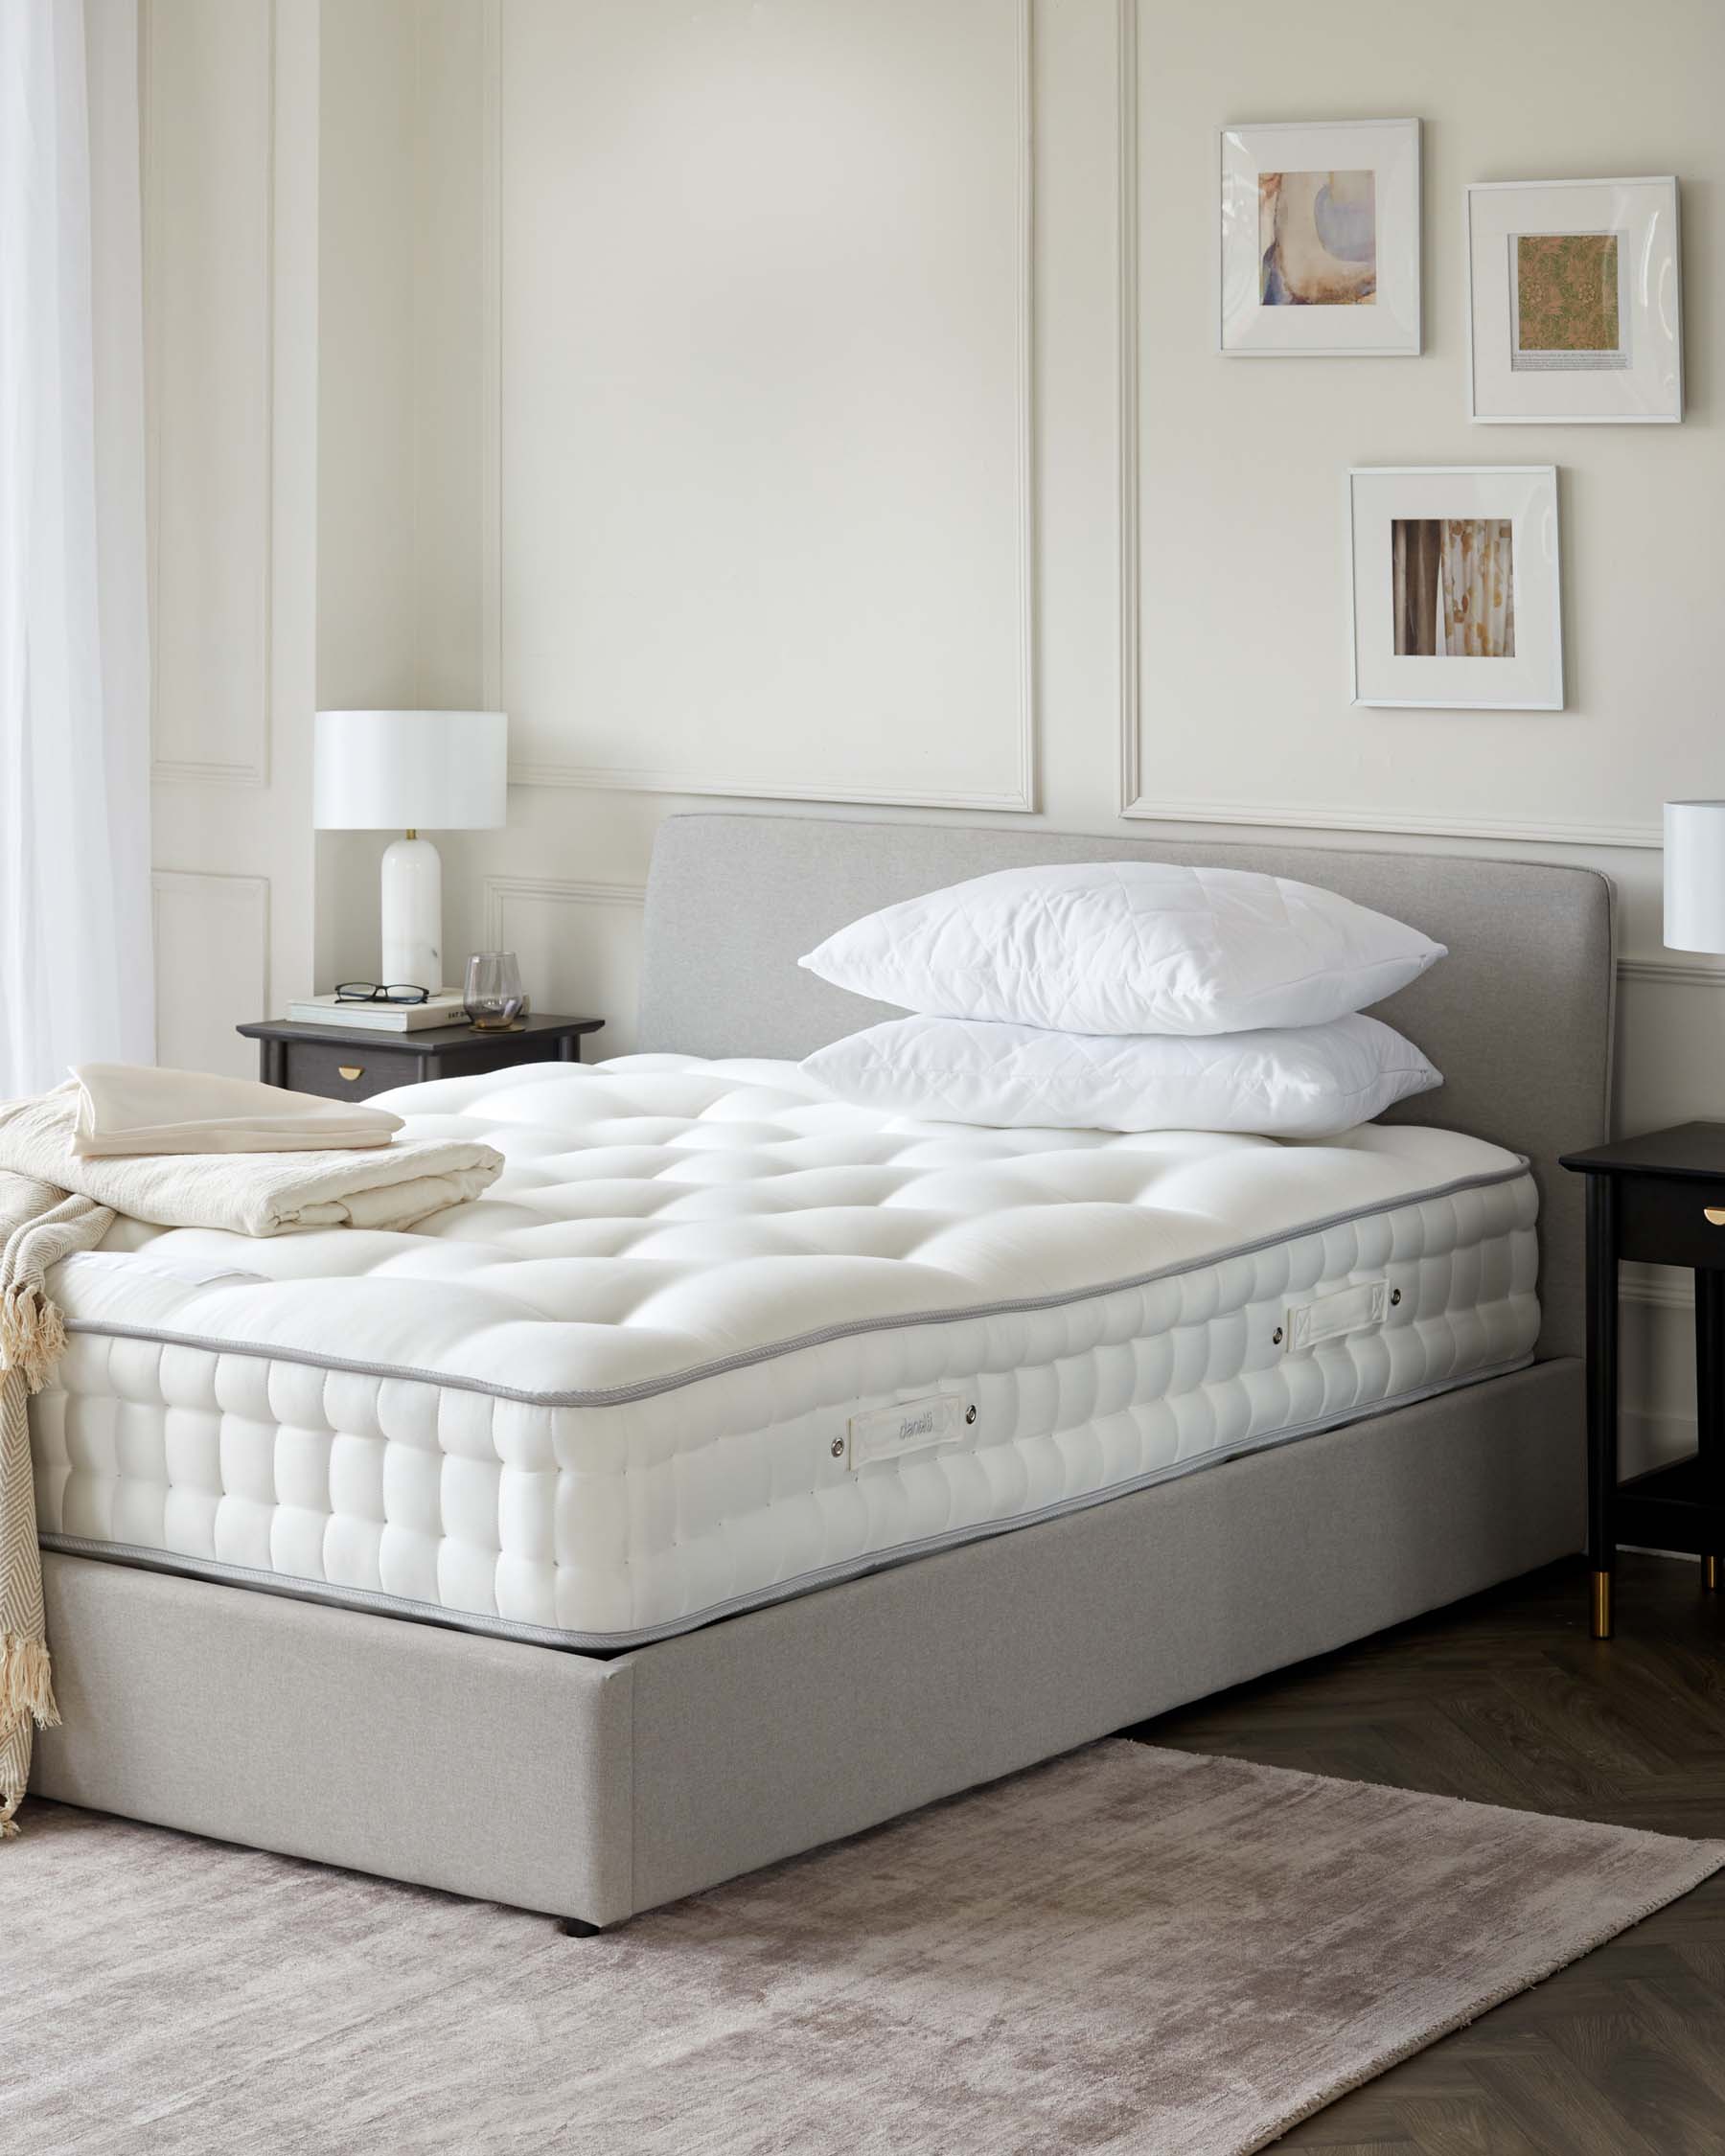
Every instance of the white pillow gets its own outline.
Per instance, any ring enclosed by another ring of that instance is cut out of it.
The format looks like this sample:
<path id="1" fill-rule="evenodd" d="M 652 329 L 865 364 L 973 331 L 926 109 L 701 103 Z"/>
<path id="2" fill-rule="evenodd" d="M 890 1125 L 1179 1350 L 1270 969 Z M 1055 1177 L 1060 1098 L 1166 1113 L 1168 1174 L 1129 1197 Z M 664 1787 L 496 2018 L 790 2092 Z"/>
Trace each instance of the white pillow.
<path id="1" fill-rule="evenodd" d="M 1263 1027 L 1314 1025 L 1377 1002 L 1418 975 L 1446 951 L 1416 930 L 1321 888 L 1254 872 L 1136 861 L 1048 865 L 1004 870 L 886 907 L 838 931 L 798 962 L 824 979 L 861 995 L 918 1012 L 1012 1022 L 1080 1033 L 1202 1035 Z"/>
<path id="2" fill-rule="evenodd" d="M 890 1021 L 830 1044 L 806 1059 L 802 1068 L 841 1099 L 916 1118 L 1004 1127 L 1080 1128 L 1123 1132 L 1191 1130 L 1307 1138 L 1329 1136 L 1375 1117 L 1393 1102 L 1441 1085 L 1441 1076 L 1414 1045 L 1377 1020 L 1356 1015 L 1308 1028 L 1188 1037 L 1070 1034 L 997 1022 L 918 1016 Z"/>

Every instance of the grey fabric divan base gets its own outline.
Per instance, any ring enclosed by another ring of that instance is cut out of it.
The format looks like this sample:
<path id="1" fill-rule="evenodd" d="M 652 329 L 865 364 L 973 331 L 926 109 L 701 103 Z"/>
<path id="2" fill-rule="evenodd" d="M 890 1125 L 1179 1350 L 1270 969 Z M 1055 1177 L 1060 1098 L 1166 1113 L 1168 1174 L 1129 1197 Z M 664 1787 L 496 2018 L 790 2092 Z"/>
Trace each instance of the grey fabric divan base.
<path id="1" fill-rule="evenodd" d="M 40 1734 L 33 1785 L 41 1795 L 245 1844 L 605 1925 L 1080 1745 L 1154 1713 L 1339 1645 L 1578 1549 L 1583 1526 L 1581 1365 L 1566 1357 L 1042 1524 L 804 1596 L 605 1661 L 72 1557 L 43 1559 L 62 1727 Z"/>

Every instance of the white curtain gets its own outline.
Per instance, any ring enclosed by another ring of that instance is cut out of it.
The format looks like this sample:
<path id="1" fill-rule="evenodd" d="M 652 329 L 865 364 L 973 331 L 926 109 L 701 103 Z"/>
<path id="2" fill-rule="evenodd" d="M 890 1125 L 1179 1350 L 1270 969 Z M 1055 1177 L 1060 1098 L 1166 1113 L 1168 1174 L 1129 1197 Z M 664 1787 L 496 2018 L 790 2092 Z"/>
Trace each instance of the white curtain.
<path id="1" fill-rule="evenodd" d="M 52 1086 L 74 1060 L 153 1061 L 149 767 L 150 681 L 144 490 L 143 358 L 136 0 L 0 0 L 0 1099 Z"/>

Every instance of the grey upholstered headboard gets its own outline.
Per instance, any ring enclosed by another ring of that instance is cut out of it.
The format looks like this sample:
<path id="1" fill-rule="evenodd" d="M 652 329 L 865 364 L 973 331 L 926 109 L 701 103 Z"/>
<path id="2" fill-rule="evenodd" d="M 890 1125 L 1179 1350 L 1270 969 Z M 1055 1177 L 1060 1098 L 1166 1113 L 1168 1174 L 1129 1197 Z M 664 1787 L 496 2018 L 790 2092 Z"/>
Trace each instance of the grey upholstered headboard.
<path id="1" fill-rule="evenodd" d="M 1540 1185 L 1542 1220 L 1542 1356 L 1578 1352 L 1581 1344 L 1581 1195 L 1577 1179 L 1555 1166 L 1559 1154 L 1600 1142 L 1607 1135 L 1614 970 L 1612 888 L 1604 876 L 1582 868 L 1416 854 L 1393 854 L 715 813 L 670 818 L 657 836 L 648 891 L 639 1036 L 642 1049 L 794 1058 L 894 1013 L 826 984 L 797 966 L 796 958 L 838 927 L 892 902 L 1010 865 L 1089 860 L 1145 859 L 1253 868 L 1320 884 L 1408 922 L 1448 946 L 1451 956 L 1379 1008 L 1445 1072 L 1445 1087 L 1391 1111 L 1391 1119 L 1440 1124 L 1530 1155 Z"/>

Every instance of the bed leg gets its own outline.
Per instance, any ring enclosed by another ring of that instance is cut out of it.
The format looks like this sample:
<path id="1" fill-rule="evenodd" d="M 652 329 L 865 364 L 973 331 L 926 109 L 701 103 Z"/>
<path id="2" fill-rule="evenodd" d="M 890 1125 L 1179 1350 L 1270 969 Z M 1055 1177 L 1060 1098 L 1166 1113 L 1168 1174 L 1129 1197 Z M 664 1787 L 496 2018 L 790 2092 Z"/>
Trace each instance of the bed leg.
<path id="1" fill-rule="evenodd" d="M 1721 1558 L 1716 1554 L 1707 1554 L 1702 1557 L 1702 1583 L 1704 1591 L 1711 1594 L 1718 1594 L 1721 1589 Z"/>
<path id="2" fill-rule="evenodd" d="M 564 1936 L 577 1938 L 596 1937 L 602 1928 L 580 1917 L 567 1916 L 558 1920 L 558 1929 Z"/>

